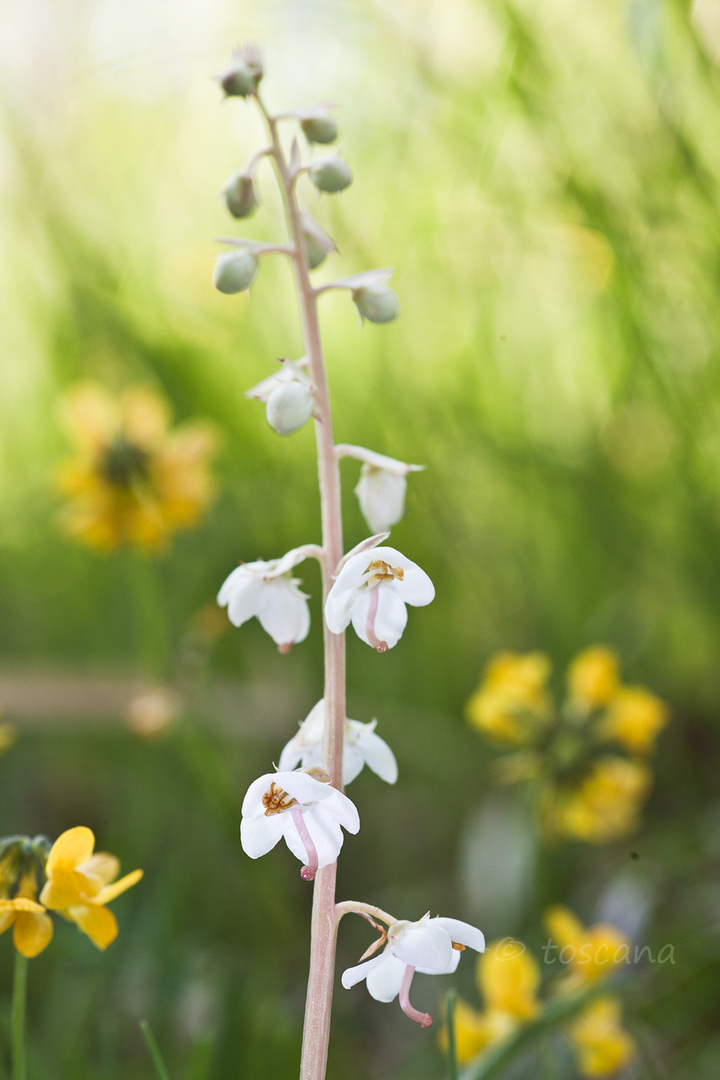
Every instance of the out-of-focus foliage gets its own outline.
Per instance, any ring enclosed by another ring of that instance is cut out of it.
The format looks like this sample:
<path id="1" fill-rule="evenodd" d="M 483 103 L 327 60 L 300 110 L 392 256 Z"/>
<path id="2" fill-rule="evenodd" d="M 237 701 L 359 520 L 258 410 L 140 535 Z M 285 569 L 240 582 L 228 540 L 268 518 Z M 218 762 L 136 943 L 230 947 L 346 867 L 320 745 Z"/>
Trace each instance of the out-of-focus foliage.
<path id="1" fill-rule="evenodd" d="M 166 740 L 139 742 L 116 728 L 50 724 L 57 703 L 49 700 L 35 731 L 20 726 L 19 742 L 0 758 L 0 831 L 56 835 L 82 821 L 128 866 L 145 866 L 145 880 L 114 905 L 124 933 L 102 957 L 70 926 L 30 968 L 30 1066 L 47 1080 L 151 1076 L 135 1021 L 147 1015 L 177 1078 L 296 1073 L 307 953 L 309 894 L 282 851 L 250 866 L 236 839 L 240 800 L 321 694 L 319 581 L 311 566 L 301 568 L 314 615 L 309 640 L 282 659 L 256 624 L 218 634 L 203 615 L 232 566 L 320 539 L 311 428 L 279 440 L 245 390 L 303 351 L 288 269 L 264 259 L 250 296 L 224 297 L 211 288 L 215 236 L 281 240 L 284 231 L 269 172 L 258 173 L 259 209 L 247 223 L 233 221 L 217 191 L 261 144 L 259 122 L 242 100 L 223 103 L 212 80 L 238 39 L 260 37 L 266 50 L 268 104 L 276 109 L 338 99 L 341 149 L 355 180 L 344 194 L 322 198 L 303 180 L 300 196 L 341 249 L 317 270 L 317 280 L 392 264 L 401 317 L 387 326 L 362 325 L 347 295 L 328 294 L 321 308 L 339 440 L 429 466 L 408 481 L 407 513 L 391 540 L 434 578 L 438 599 L 413 617 L 400 645 L 382 658 L 353 638 L 348 641 L 350 715 L 365 723 L 376 714 L 401 766 L 397 790 L 363 775 L 353 789 L 364 825 L 342 855 L 339 890 L 414 919 L 430 907 L 540 946 L 544 907 L 562 900 L 589 922 L 608 917 L 644 944 L 675 944 L 675 964 L 633 966 L 626 1022 L 646 1062 L 665 1061 L 675 1080 L 714 1080 L 717 1068 L 719 831 L 717 654 L 720 643 L 720 410 L 719 321 L 720 36 L 709 0 L 620 0 L 578 7 L 567 0 L 400 0 L 224 5 L 88 0 L 52 6 L 15 0 L 4 17 L 0 167 L 0 636 L 4 671 L 147 672 L 178 685 L 194 702 Z M 496 790 L 481 742 L 463 724 L 463 706 L 493 650 L 543 650 L 559 672 L 581 647 L 600 640 L 620 652 L 628 681 L 650 685 L 671 707 L 674 720 L 658 741 L 656 783 L 641 832 L 627 842 L 590 850 L 580 846 L 541 857 L 523 794 Z M 51 475 L 67 449 L 57 414 L 62 392 L 88 377 L 116 392 L 138 382 L 163 392 L 179 421 L 207 417 L 223 432 L 219 497 L 197 530 L 177 537 L 153 577 L 146 563 L 78 549 L 58 531 Z M 443 1058 L 397 1011 L 338 989 L 329 1078 L 442 1076 Z M 359 463 L 342 462 L 348 548 L 367 533 L 353 494 Z M 367 945 L 361 929 L 342 928 L 339 962 L 353 963 Z M 0 941 L 0 1014 L 7 1003 L 11 944 Z M 230 681 L 245 708 L 221 708 Z M 437 1011 L 434 985 L 415 1006 Z"/>

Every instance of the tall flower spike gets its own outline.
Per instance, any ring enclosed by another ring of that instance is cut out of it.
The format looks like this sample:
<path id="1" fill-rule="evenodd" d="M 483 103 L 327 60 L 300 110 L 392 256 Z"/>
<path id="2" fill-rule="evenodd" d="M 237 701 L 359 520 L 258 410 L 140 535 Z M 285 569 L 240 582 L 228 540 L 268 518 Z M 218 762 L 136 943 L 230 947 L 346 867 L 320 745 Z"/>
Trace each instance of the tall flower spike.
<path id="1" fill-rule="evenodd" d="M 306 595 L 299 590 L 299 580 L 291 576 L 291 570 L 311 553 L 309 548 L 292 549 L 282 559 L 268 561 L 258 560 L 238 566 L 223 583 L 217 597 L 218 604 L 227 607 L 229 620 L 238 628 L 252 617 L 257 617 L 263 628 L 274 640 L 282 654 L 287 653 L 294 644 L 304 640 L 309 632 L 310 618 Z"/>
<path id="2" fill-rule="evenodd" d="M 343 843 L 342 827 L 354 834 L 359 830 L 360 824 L 357 809 L 349 798 L 318 776 L 323 777 L 322 770 L 282 771 L 261 776 L 250 785 L 242 804 L 241 843 L 248 857 L 256 859 L 270 851 L 283 837 L 290 851 L 303 863 L 301 875 L 305 880 L 313 880 L 317 870 L 335 862 Z"/>
<path id="3" fill-rule="evenodd" d="M 484 936 L 480 930 L 465 922 L 441 917 L 430 918 L 429 913 L 417 922 L 397 921 L 389 926 L 386 946 L 382 953 L 344 971 L 342 977 L 342 986 L 348 989 L 365 979 L 370 995 L 380 1002 L 392 1002 L 398 995 L 402 1011 L 422 1027 L 432 1025 L 432 1017 L 413 1008 L 409 1000 L 410 985 L 416 971 L 425 974 L 445 974 L 454 972 L 458 965 L 461 953 L 467 946 L 483 953 L 485 946 Z"/>
<path id="4" fill-rule="evenodd" d="M 327 598 L 324 617 L 331 632 L 341 634 L 351 621 L 358 636 L 379 652 L 385 652 L 396 644 L 402 635 L 407 621 L 406 605 L 425 606 L 434 599 L 435 591 L 431 580 L 422 569 L 394 548 L 380 546 L 368 552 L 354 555 L 345 562 Z"/>
<path id="5" fill-rule="evenodd" d="M 389 783 L 395 783 L 398 775 L 397 763 L 391 748 L 375 732 L 376 721 L 366 724 L 346 718 L 344 734 L 343 771 L 343 784 L 347 785 L 359 775 L 365 764 L 382 779 Z M 322 761 L 325 714 L 324 699 L 321 699 L 301 724 L 298 732 L 284 747 L 279 760 L 279 768 L 283 770 L 294 769 L 299 763 L 305 768 L 320 766 Z"/>

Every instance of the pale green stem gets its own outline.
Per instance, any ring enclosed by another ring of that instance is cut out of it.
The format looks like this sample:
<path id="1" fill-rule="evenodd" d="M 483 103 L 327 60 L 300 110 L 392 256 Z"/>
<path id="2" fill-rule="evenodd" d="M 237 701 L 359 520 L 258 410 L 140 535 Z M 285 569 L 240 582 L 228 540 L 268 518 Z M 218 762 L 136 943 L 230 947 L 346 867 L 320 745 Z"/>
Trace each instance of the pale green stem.
<path id="1" fill-rule="evenodd" d="M 315 431 L 317 447 L 322 529 L 322 549 L 323 606 L 333 583 L 333 575 L 343 553 L 340 481 L 339 464 L 335 453 L 331 406 L 322 348 L 317 309 L 317 297 L 311 283 L 292 176 L 279 139 L 276 120 L 267 111 L 258 95 L 257 104 L 265 120 L 270 138 L 271 150 L 282 192 L 288 226 L 294 247 L 292 257 L 306 353 L 313 385 L 316 411 Z M 309 972 L 299 1080 L 324 1080 L 327 1066 L 335 961 L 336 932 L 335 893 L 336 863 L 317 871 L 314 883 Z M 323 765 L 335 787 L 341 790 L 346 708 L 345 663 L 345 634 L 332 634 L 323 618 L 325 670 L 324 686 L 325 722 L 323 753 Z"/>
<path id="2" fill-rule="evenodd" d="M 458 1068 L 456 1048 L 455 1019 L 455 1008 L 457 997 L 457 992 L 453 987 L 448 992 L 446 998 L 446 1017 L 448 1048 L 447 1052 L 448 1064 L 448 1074 L 449 1080 L 458 1080 Z"/>
<path id="3" fill-rule="evenodd" d="M 15 957 L 11 1008 L 11 1029 L 13 1072 L 13 1080 L 26 1080 L 25 1029 L 28 959 L 16 950 Z"/>
<path id="4" fill-rule="evenodd" d="M 364 902 L 348 901 L 344 901 L 336 904 L 335 910 L 338 923 L 342 917 L 347 914 L 353 914 L 368 915 L 385 923 L 389 926 L 398 921 L 392 916 L 375 906 Z"/>
<path id="5" fill-rule="evenodd" d="M 170 1080 L 168 1071 L 166 1067 L 160 1050 L 151 1028 L 147 1020 L 140 1020 L 139 1025 L 145 1041 L 159 1080 Z"/>

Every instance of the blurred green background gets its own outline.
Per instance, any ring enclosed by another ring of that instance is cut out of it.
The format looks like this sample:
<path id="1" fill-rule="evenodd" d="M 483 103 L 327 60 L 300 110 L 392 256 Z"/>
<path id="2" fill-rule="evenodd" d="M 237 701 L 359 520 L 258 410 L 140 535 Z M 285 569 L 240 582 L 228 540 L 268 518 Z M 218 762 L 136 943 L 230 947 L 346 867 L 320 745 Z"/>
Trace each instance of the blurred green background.
<path id="1" fill-rule="evenodd" d="M 396 789 L 363 774 L 352 791 L 364 825 L 341 859 L 339 896 L 363 899 L 414 920 L 428 910 L 477 922 L 490 937 L 515 935 L 539 947 L 543 906 L 562 900 L 588 921 L 610 917 L 653 948 L 674 944 L 675 964 L 629 971 L 628 1025 L 644 1047 L 634 1076 L 714 1080 L 720 1067 L 718 701 L 720 493 L 720 13 L 714 0 L 633 0 L 590 5 L 524 0 L 269 0 L 263 3 L 5 0 L 1 60 L 0 229 L 0 708 L 19 728 L 18 744 L 0 758 L 0 833 L 57 833 L 81 822 L 145 881 L 115 904 L 122 934 L 105 956 L 67 926 L 30 969 L 31 1075 L 53 1080 L 114 1080 L 152 1076 L 136 1021 L 149 1018 L 176 1080 L 297 1075 L 311 896 L 284 848 L 253 864 L 238 846 L 239 807 L 246 787 L 274 758 L 322 692 L 319 580 L 311 563 L 301 567 L 314 618 L 310 639 L 283 659 L 255 621 L 199 648 L 193 622 L 239 559 L 270 558 L 320 537 L 312 431 L 280 441 L 243 391 L 303 349 L 288 267 L 266 259 L 250 297 L 225 298 L 211 288 L 213 237 L 237 233 L 274 241 L 284 234 L 270 171 L 260 173 L 261 212 L 237 229 L 215 192 L 260 144 L 261 128 L 250 106 L 222 101 L 211 77 L 239 40 L 260 39 L 267 59 L 266 100 L 274 110 L 334 100 L 355 182 L 343 196 L 319 200 L 308 184 L 301 196 L 341 249 L 316 279 L 392 264 L 402 312 L 396 324 L 361 327 L 346 294 L 326 296 L 321 311 L 338 437 L 429 467 L 409 481 L 408 512 L 391 539 L 434 578 L 437 602 L 411 615 L 403 641 L 383 658 L 349 638 L 349 715 L 364 722 L 376 716 L 401 765 Z M 623 843 L 541 851 L 523 792 L 496 789 L 490 750 L 463 722 L 463 706 L 494 649 L 544 649 L 559 676 L 575 651 L 598 641 L 619 649 L 628 681 L 645 683 L 671 703 L 673 721 L 660 740 L 655 788 L 640 834 Z M 152 570 L 171 660 L 163 673 L 143 667 L 140 634 L 147 593 L 124 555 L 99 557 L 60 534 L 51 476 L 68 449 L 57 415 L 60 394 L 86 376 L 117 390 L 139 381 L 167 395 L 177 420 L 207 416 L 223 431 L 219 497 L 201 528 L 177 538 Z M 445 1074 L 433 1037 L 359 988 L 337 992 L 329 1080 L 423 1080 Z M 185 719 L 165 741 L 143 742 L 126 732 L 117 700 L 150 674 L 170 679 L 186 697 Z M 367 534 L 352 492 L 359 466 L 342 463 L 347 547 Z M 338 962 L 352 964 L 368 944 L 366 927 L 342 925 Z M 451 979 L 417 980 L 415 1005 L 434 1012 Z M 0 938 L 0 1010 L 7 1014 L 13 945 Z M 557 1076 L 529 1055 L 508 1075 Z M 454 981 L 472 998 L 472 963 L 466 960 Z"/>

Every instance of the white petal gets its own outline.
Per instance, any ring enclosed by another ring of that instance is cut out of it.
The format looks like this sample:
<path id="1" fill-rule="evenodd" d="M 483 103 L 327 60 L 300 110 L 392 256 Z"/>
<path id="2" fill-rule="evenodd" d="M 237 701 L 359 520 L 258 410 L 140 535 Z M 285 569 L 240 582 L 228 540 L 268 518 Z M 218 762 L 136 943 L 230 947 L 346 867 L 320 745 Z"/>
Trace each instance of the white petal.
<path id="1" fill-rule="evenodd" d="M 295 739 L 291 739 L 283 749 L 278 761 L 278 768 L 281 770 L 290 771 L 295 769 L 301 761 L 304 768 L 309 766 L 303 757 L 303 750 L 300 748 Z"/>
<path id="2" fill-rule="evenodd" d="M 414 606 L 424 606 L 430 603 L 435 597 L 435 590 L 431 579 L 420 567 L 413 563 L 405 569 L 403 581 L 394 580 L 387 583 L 387 588 L 392 589 L 400 595 L 404 603 Z"/>
<path id="3" fill-rule="evenodd" d="M 363 768 L 365 763 L 365 757 L 356 745 L 349 745 L 346 740 L 344 747 L 343 756 L 343 782 L 345 786 L 351 783 L 359 775 Z"/>
<path id="4" fill-rule="evenodd" d="M 329 808 L 336 818 L 345 829 L 353 834 L 357 833 L 360 827 L 360 822 L 359 815 L 354 803 L 344 794 L 332 788 L 332 794 L 322 805 L 322 809 Z"/>
<path id="5" fill-rule="evenodd" d="M 376 532 L 388 530 L 403 518 L 407 483 L 404 475 L 398 475 L 373 466 L 363 465 L 360 479 L 355 488 L 361 511 L 369 527 Z"/>
<path id="6" fill-rule="evenodd" d="M 367 988 L 372 997 L 379 1001 L 387 1003 L 393 1001 L 399 993 L 407 965 L 396 957 L 391 951 L 386 951 L 381 958 L 384 962 L 378 966 L 367 975 Z"/>
<path id="7" fill-rule="evenodd" d="M 399 959 L 406 964 L 432 972 L 441 972 L 446 970 L 452 961 L 452 943 L 447 931 L 438 926 L 429 924 L 414 924 L 407 928 L 394 945 L 394 950 Z"/>
<path id="8" fill-rule="evenodd" d="M 349 989 L 367 977 L 367 975 L 387 958 L 388 953 L 384 952 L 344 971 L 341 977 L 341 981 L 344 988 Z"/>
<path id="9" fill-rule="evenodd" d="M 437 925 L 446 931 L 450 937 L 451 941 L 467 946 L 482 953 L 485 949 L 485 939 L 483 933 L 477 928 L 465 922 L 449 918 L 437 917 L 429 920 L 429 926 Z"/>
<path id="10" fill-rule="evenodd" d="M 303 807 L 303 819 L 316 850 L 319 869 L 336 861 L 343 843 L 343 834 L 339 824 L 334 815 L 325 811 L 324 805 Z M 284 814 L 283 828 L 286 842 L 292 853 L 303 863 L 308 862 L 309 856 L 291 814 Z"/>
<path id="11" fill-rule="evenodd" d="M 371 730 L 366 730 L 358 737 L 357 746 L 371 770 L 382 779 L 389 783 L 394 784 L 398 776 L 398 767 L 394 754 L 386 742 Z"/>
<path id="12" fill-rule="evenodd" d="M 238 627 L 255 615 L 262 596 L 262 582 L 254 577 L 243 565 L 233 571 L 223 584 L 218 594 L 218 604 L 228 607 L 228 617 L 233 624 Z"/>
<path id="13" fill-rule="evenodd" d="M 240 834 L 243 849 L 248 856 L 254 859 L 261 857 L 273 848 L 281 838 L 284 832 L 281 814 L 267 816 L 263 815 L 258 817 L 244 817 L 241 822 Z"/>
<path id="14" fill-rule="evenodd" d="M 416 972 L 424 974 L 447 974 L 454 973 L 457 968 L 463 952 L 453 949 L 451 951 L 452 955 L 447 966 L 441 969 L 435 968 L 430 969 L 422 967 L 417 967 Z"/>
<path id="15" fill-rule="evenodd" d="M 293 796 L 296 800 L 304 805 L 328 801 L 337 791 L 330 784 L 322 782 L 302 771 L 279 771 L 274 774 L 269 774 L 270 778 L 275 780 L 276 784 Z"/>
<path id="16" fill-rule="evenodd" d="M 332 633 L 339 634 L 345 630 L 350 622 L 353 614 L 353 609 L 358 599 L 358 593 L 353 591 L 336 592 L 337 581 L 330 591 L 328 595 L 325 607 L 325 617 L 327 625 Z"/>
<path id="17" fill-rule="evenodd" d="M 406 607 L 399 595 L 389 585 L 381 584 L 377 587 L 378 595 L 378 603 L 374 626 L 375 635 L 380 641 L 385 641 L 389 648 L 394 647 L 402 635 L 408 620 Z M 367 618 L 370 600 L 369 590 L 360 594 L 353 611 L 352 622 L 357 635 L 365 642 L 370 645 L 367 633 Z"/>
<path id="18" fill-rule="evenodd" d="M 285 578 L 265 582 L 257 612 L 257 616 L 263 628 L 278 645 L 301 642 L 306 638 L 309 631 L 310 621 L 309 607 L 304 597 Z"/>

